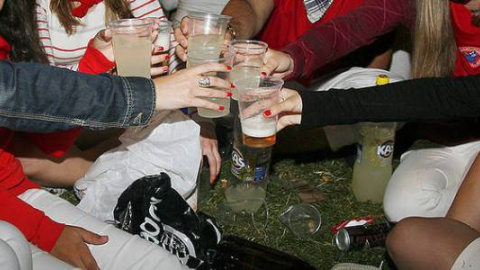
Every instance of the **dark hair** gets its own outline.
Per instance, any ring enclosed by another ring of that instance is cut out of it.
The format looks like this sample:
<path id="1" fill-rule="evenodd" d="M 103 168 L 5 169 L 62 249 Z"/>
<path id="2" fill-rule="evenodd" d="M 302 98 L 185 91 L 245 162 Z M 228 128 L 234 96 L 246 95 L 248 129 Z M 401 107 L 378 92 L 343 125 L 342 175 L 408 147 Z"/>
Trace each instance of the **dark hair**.
<path id="1" fill-rule="evenodd" d="M 48 60 L 42 47 L 40 41 L 37 28 L 35 4 L 35 0 L 5 0 L 3 8 L 0 12 L 0 34 L 12 47 L 12 51 L 10 55 L 11 60 L 17 62 L 23 61 L 30 62 L 48 63 Z"/>

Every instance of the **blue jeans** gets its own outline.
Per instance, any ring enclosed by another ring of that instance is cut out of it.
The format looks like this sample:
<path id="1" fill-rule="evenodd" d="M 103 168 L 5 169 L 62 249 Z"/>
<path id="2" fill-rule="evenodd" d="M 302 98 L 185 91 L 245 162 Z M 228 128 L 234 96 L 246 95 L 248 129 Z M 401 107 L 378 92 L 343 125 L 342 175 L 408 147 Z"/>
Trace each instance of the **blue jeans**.
<path id="1" fill-rule="evenodd" d="M 14 63 L 7 61 L 0 61 L 0 125 L 17 131 L 40 132 L 46 133 L 55 131 L 68 129 L 78 126 L 82 126 L 92 129 L 100 129 L 114 127 L 124 127 L 147 124 L 153 115 L 155 103 L 155 87 L 151 80 L 138 77 L 119 77 L 106 74 L 98 75 L 91 75 L 34 63 Z"/>

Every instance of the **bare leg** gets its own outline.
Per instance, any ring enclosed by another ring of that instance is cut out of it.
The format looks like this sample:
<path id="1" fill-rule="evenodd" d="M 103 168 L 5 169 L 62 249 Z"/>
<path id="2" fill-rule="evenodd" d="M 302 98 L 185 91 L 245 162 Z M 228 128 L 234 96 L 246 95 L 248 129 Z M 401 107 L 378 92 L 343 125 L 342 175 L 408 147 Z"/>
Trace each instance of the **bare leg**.
<path id="1" fill-rule="evenodd" d="M 406 218 L 399 222 L 394 228 L 387 238 L 387 249 L 394 262 L 399 269 L 450 269 L 461 252 L 474 240 L 480 236 L 479 232 L 458 221 L 446 218 Z"/>
<path id="2" fill-rule="evenodd" d="M 480 154 L 478 154 L 476 158 L 457 193 L 455 198 L 447 214 L 448 219 L 449 218 L 458 220 L 468 225 L 474 229 L 480 232 L 480 212 L 472 209 L 479 205 L 480 205 Z"/>

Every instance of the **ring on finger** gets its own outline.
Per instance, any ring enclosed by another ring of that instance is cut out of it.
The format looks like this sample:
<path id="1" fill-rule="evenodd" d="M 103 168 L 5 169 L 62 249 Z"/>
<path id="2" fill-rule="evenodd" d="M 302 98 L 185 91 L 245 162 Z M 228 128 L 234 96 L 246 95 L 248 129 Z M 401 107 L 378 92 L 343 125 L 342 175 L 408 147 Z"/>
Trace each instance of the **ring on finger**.
<path id="1" fill-rule="evenodd" d="M 201 87 L 209 87 L 211 83 L 210 80 L 210 78 L 206 76 L 202 76 L 198 81 L 198 85 Z"/>

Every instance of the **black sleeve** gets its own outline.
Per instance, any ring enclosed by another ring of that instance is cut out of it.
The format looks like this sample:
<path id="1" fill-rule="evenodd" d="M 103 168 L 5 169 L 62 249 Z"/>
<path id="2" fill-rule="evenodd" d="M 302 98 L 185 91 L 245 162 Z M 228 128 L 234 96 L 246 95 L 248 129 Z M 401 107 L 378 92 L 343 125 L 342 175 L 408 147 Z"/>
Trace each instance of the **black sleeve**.
<path id="1" fill-rule="evenodd" d="M 305 128 L 338 124 L 349 124 L 364 121 L 380 122 L 401 121 L 456 120 L 474 118 L 480 116 L 480 75 L 473 75 L 464 77 L 428 78 L 411 80 L 379 86 L 357 89 L 332 89 L 328 91 L 314 92 L 300 92 L 303 104 L 302 120 L 301 125 Z"/>

